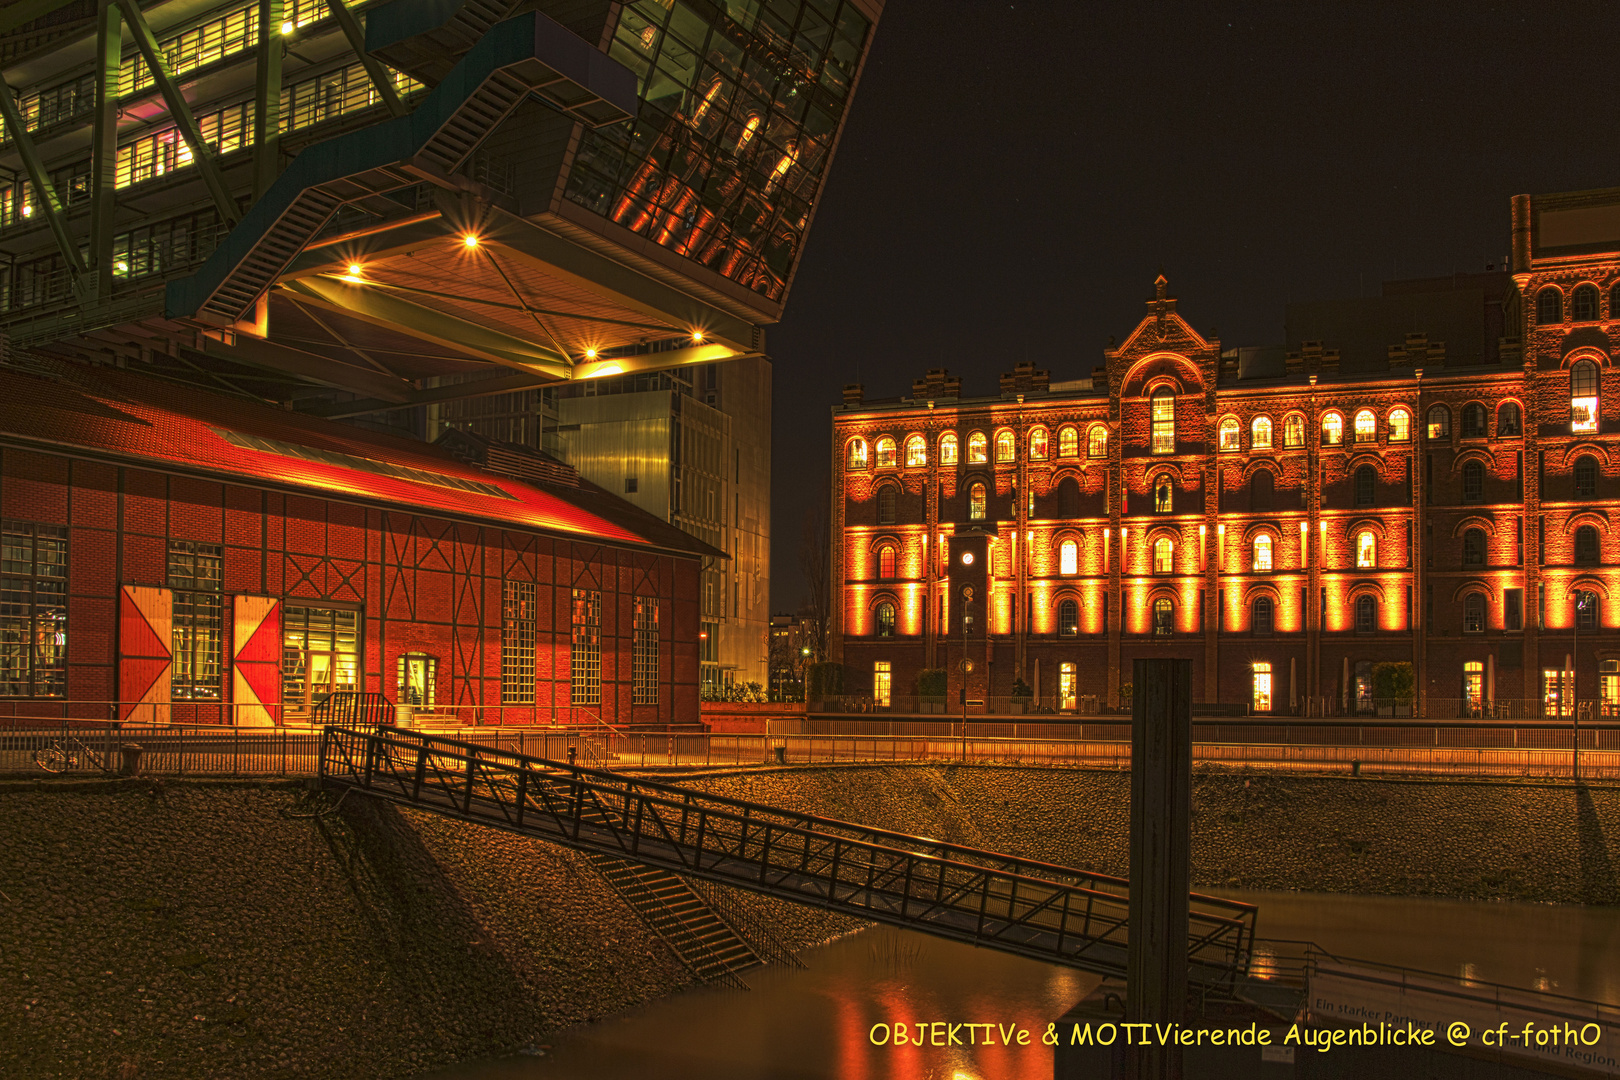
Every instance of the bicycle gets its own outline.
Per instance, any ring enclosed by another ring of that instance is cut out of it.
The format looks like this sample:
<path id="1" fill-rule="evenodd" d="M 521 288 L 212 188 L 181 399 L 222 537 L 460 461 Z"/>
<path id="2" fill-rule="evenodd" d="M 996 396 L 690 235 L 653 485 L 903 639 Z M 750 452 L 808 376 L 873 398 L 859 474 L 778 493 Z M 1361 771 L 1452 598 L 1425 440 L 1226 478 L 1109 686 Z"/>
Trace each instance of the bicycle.
<path id="1" fill-rule="evenodd" d="M 55 740 L 48 746 L 34 751 L 33 760 L 40 769 L 53 774 L 76 769 L 83 763 L 103 772 L 107 771 L 101 757 L 77 737 L 65 736 Z"/>

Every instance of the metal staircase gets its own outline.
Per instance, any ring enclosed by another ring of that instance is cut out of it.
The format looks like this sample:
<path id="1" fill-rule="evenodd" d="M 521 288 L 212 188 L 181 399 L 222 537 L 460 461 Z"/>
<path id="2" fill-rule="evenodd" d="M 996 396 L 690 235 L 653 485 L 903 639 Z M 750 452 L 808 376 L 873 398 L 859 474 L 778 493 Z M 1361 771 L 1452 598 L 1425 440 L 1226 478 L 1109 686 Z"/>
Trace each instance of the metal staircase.
<path id="1" fill-rule="evenodd" d="M 1121 879 L 785 810 L 418 733 L 325 728 L 321 745 L 321 777 L 332 788 L 351 788 L 430 811 L 632 861 L 695 879 L 731 885 L 801 903 L 1102 974 L 1123 975 L 1127 966 L 1129 890 Z M 1189 983 L 1204 994 L 1231 995 L 1250 964 L 1256 912 L 1255 906 L 1193 893 L 1190 898 Z"/>
<path id="2" fill-rule="evenodd" d="M 738 973 L 765 963 L 748 942 L 678 875 L 662 869 L 594 851 L 586 855 L 613 888 L 701 981 L 720 981 L 747 990 Z"/>

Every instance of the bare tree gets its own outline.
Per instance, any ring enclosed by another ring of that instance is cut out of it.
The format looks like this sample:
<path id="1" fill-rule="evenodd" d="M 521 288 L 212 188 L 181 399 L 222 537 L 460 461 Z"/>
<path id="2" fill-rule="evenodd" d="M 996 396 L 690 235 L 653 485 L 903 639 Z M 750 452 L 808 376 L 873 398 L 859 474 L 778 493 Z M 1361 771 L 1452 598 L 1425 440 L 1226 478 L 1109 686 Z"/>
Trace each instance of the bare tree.
<path id="1" fill-rule="evenodd" d="M 825 659 L 830 605 L 830 556 L 829 511 L 830 487 L 824 479 L 817 497 L 813 500 L 802 521 L 799 556 L 800 566 L 807 588 L 807 605 L 813 624 L 810 640 L 814 660 L 819 662 Z"/>

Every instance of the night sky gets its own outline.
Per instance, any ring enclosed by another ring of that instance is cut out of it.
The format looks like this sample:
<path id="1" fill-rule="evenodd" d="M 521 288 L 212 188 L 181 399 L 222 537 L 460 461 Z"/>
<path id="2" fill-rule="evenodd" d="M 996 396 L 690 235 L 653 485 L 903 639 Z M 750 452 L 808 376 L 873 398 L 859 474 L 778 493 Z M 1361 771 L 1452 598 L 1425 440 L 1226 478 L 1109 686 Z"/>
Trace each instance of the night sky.
<path id="1" fill-rule="evenodd" d="M 993 395 L 997 376 L 1027 358 L 1059 379 L 1087 378 L 1111 335 L 1122 340 L 1143 315 L 1156 273 L 1165 272 L 1181 312 L 1198 331 L 1216 330 L 1224 346 L 1281 344 L 1286 303 L 1375 294 L 1384 280 L 1481 270 L 1508 252 L 1511 196 L 1620 185 L 1620 99 L 1612 88 L 1620 41 L 1620 10 L 1603 3 L 1474 4 L 977 3 L 960 0 L 890 0 L 879 26 L 781 324 L 767 331 L 774 367 L 772 611 L 796 611 L 804 596 L 798 556 L 802 519 L 827 479 L 830 412 L 846 382 L 864 382 L 869 398 L 901 395 L 930 366 L 964 376 L 964 395 Z"/>

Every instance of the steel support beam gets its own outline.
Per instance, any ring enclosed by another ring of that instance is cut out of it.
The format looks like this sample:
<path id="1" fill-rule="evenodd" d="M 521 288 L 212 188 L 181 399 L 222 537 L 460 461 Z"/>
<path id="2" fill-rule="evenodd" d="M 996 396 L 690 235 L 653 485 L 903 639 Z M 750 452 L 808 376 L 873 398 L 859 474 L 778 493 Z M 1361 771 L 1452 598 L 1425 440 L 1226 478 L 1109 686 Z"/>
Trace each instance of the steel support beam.
<path id="1" fill-rule="evenodd" d="M 166 60 L 138 7 L 135 0 L 117 0 L 118 7 L 131 29 L 134 40 L 158 87 L 176 127 L 190 151 L 197 167 L 222 217 L 232 227 L 239 223 L 240 217 L 235 201 L 226 187 L 215 156 L 202 137 L 194 116 L 173 77 Z"/>
<path id="2" fill-rule="evenodd" d="M 349 392 L 361 393 L 397 406 L 408 402 L 413 389 L 407 381 L 375 370 L 348 364 L 317 354 L 239 334 L 234 345 L 225 345 L 210 339 L 202 339 L 201 346 L 192 351 L 208 357 L 252 367 L 286 373 L 315 384 Z"/>
<path id="3" fill-rule="evenodd" d="M 82 295 L 85 267 L 79 251 L 66 229 L 62 206 L 50 181 L 9 86 L 0 77 L 0 114 L 22 158 L 38 203 L 69 269 L 72 273 L 74 291 Z"/>
<path id="4" fill-rule="evenodd" d="M 255 140 L 253 197 L 256 202 L 264 194 L 279 172 L 279 114 L 282 80 L 283 48 L 280 31 L 284 10 L 283 0 L 259 0 L 259 22 L 260 36 L 256 67 L 254 133 Z"/>
<path id="5" fill-rule="evenodd" d="M 327 6 L 337 21 L 350 46 L 364 66 L 369 77 L 393 117 L 404 116 L 407 111 L 386 68 L 366 51 L 363 31 L 343 0 L 326 0 Z"/>
<path id="6" fill-rule="evenodd" d="M 571 378 L 572 366 L 553 351 L 449 313 L 420 305 L 381 290 L 320 275 L 281 284 L 291 293 L 327 309 L 505 366 L 555 379 Z"/>
<path id="7" fill-rule="evenodd" d="M 121 60 L 122 25 L 114 0 L 99 0 L 95 44 L 95 108 L 92 137 L 90 265 L 94 272 L 92 293 L 99 299 L 111 296 L 114 272 L 112 242 L 115 227 L 116 197 L 118 74 Z"/>

